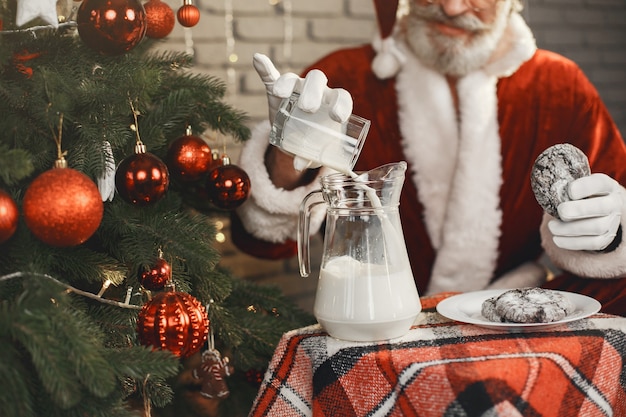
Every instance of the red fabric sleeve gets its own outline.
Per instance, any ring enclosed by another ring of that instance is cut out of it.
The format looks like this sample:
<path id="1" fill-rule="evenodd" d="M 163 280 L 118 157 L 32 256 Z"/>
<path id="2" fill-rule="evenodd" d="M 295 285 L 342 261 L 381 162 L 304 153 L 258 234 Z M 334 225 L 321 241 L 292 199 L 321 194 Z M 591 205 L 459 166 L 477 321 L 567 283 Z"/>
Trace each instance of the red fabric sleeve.
<path id="1" fill-rule="evenodd" d="M 261 240 L 253 236 L 247 232 L 238 216 L 233 212 L 231 215 L 231 235 L 233 242 L 238 249 L 252 256 L 267 259 L 285 259 L 297 255 L 297 243 L 291 239 L 283 243 L 273 243 Z"/>
<path id="2" fill-rule="evenodd" d="M 583 278 L 568 274 L 563 274 L 546 283 L 541 287 L 579 293 L 594 298 L 602 304 L 601 312 L 614 315 L 626 316 L 626 278 L 608 279 L 595 279 Z"/>

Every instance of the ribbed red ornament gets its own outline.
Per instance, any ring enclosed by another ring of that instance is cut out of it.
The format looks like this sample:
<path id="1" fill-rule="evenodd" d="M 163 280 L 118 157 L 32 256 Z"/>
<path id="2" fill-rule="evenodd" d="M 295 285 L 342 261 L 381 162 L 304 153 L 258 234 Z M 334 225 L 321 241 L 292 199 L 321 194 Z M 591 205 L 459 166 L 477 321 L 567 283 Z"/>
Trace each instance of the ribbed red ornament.
<path id="1" fill-rule="evenodd" d="M 171 351 L 174 355 L 185 358 L 192 355 L 200 350 L 208 339 L 209 321 L 204 306 L 194 297 L 188 293 L 171 291 L 157 294 L 145 304 L 139 313 L 137 327 L 139 341 L 143 345 Z"/>
<path id="2" fill-rule="evenodd" d="M 104 208 L 102 200 L 96 184 L 87 176 L 81 172 L 70 168 L 54 168 L 40 174 L 27 188 L 23 201 L 23 211 L 25 221 L 28 227 L 35 236 L 49 245 L 61 247 L 71 247 L 85 242 L 99 227 L 103 214 Z"/>
<path id="3" fill-rule="evenodd" d="M 0 244 L 3 243 L 12 237 L 16 230 L 18 225 L 19 215 L 18 207 L 10 194 L 0 189 Z"/>
<path id="4" fill-rule="evenodd" d="M 195 6 L 191 4 L 185 4 L 179 8 L 177 12 L 177 17 L 180 24 L 186 27 L 193 27 L 199 22 L 200 18 L 200 13 L 199 9 Z"/>
<path id="5" fill-rule="evenodd" d="M 163 38 L 170 34 L 175 25 L 176 19 L 175 13 L 169 5 L 159 0 L 150 0 L 143 5 L 146 13 L 147 25 L 146 36 L 150 38 L 157 39 Z"/>

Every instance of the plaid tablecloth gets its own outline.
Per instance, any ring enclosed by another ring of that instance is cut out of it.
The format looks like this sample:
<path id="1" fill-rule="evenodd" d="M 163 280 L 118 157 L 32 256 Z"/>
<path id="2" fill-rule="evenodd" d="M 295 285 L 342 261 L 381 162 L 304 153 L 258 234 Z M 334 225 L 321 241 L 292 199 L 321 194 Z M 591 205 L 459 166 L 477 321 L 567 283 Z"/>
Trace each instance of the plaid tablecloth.
<path id="1" fill-rule="evenodd" d="M 424 309 L 415 325 L 407 335 L 390 343 L 360 343 L 341 341 L 328 336 L 316 325 L 286 333 L 277 347 L 249 417 L 327 416 L 332 417 L 373 416 L 522 416 L 563 417 L 626 416 L 626 373 L 623 366 L 626 353 L 626 318 L 600 314 L 554 328 L 520 333 L 503 332 L 447 320 L 433 310 L 440 298 L 424 298 Z"/>

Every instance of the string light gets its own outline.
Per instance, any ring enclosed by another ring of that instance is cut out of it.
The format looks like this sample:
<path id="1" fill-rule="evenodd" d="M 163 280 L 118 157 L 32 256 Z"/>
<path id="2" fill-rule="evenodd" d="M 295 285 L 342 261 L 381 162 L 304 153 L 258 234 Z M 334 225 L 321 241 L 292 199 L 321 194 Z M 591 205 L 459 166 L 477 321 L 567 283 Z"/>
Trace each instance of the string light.
<path id="1" fill-rule="evenodd" d="M 234 18 L 232 0 L 224 0 L 224 7 L 225 13 L 224 17 L 225 21 L 226 54 L 226 58 L 228 63 L 227 76 L 228 92 L 236 92 L 235 86 L 236 84 L 236 71 L 233 65 L 238 62 L 238 56 L 235 52 L 235 42 L 233 26 Z"/>
<path id="2" fill-rule="evenodd" d="M 30 32 L 35 36 L 37 31 L 45 30 L 49 30 L 55 27 L 51 25 L 40 25 L 36 26 L 28 27 L 23 29 L 7 30 L 1 30 L 0 33 L 1 34 L 23 33 Z M 58 29 L 69 28 L 77 28 L 77 22 L 73 21 L 58 24 Z"/>
<path id="3" fill-rule="evenodd" d="M 111 280 L 107 279 L 103 282 L 103 283 L 101 288 L 97 295 L 97 297 L 102 297 L 102 296 L 109 287 L 111 284 Z"/>
<path id="4" fill-rule="evenodd" d="M 283 53 L 284 61 L 286 65 L 286 70 L 289 71 L 291 67 L 292 57 L 294 31 L 293 26 L 293 9 L 291 0 L 282 0 L 284 13 L 283 18 Z"/>
<path id="5" fill-rule="evenodd" d="M 285 72 L 291 70 L 291 66 L 293 50 L 294 29 L 293 20 L 293 5 L 292 0 L 268 0 L 269 6 L 276 7 L 282 4 L 283 26 L 283 59 L 282 59 Z"/>
<path id="6" fill-rule="evenodd" d="M 123 303 L 112 300 L 105 299 L 98 295 L 78 289 L 72 286 L 62 282 L 55 278 L 47 274 L 35 273 L 16 272 L 4 276 L 0 276 L 0 282 L 6 281 L 17 278 L 29 276 L 45 278 L 65 288 L 67 293 L 73 293 L 96 300 L 102 303 L 112 305 L 117 307 L 138 310 L 139 310 L 143 307 L 127 303 Z M 108 280 L 110 286 L 110 280 Z"/>
<path id="7" fill-rule="evenodd" d="M 185 27 L 184 30 L 185 49 L 185 53 L 193 57 L 195 54 L 194 46 L 194 42 L 191 28 Z"/>
<path id="8" fill-rule="evenodd" d="M 133 288 L 134 287 L 129 286 L 127 289 L 126 295 L 125 299 L 124 304 L 128 305 L 130 304 L 130 300 L 132 296 Z"/>
<path id="9" fill-rule="evenodd" d="M 215 226 L 217 230 L 215 237 L 215 240 L 219 243 L 223 243 L 226 241 L 226 237 L 224 233 L 222 231 L 224 227 L 224 222 L 220 220 L 215 221 Z"/>

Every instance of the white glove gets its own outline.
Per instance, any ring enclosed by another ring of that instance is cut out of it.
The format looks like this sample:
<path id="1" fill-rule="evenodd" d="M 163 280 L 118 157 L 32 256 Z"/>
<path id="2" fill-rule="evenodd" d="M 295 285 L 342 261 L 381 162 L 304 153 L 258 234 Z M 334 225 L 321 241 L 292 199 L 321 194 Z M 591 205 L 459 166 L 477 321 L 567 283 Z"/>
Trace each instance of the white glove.
<path id="1" fill-rule="evenodd" d="M 323 102 L 329 104 L 329 114 L 332 119 L 338 122 L 345 122 L 349 117 L 352 111 L 352 97 L 345 89 L 330 89 L 327 85 L 327 78 L 324 73 L 318 70 L 311 70 L 304 79 L 293 73 L 286 73 L 281 75 L 268 57 L 262 54 L 256 53 L 253 58 L 253 65 L 265 85 L 268 99 L 269 119 L 272 125 L 282 99 L 287 98 L 295 91 L 300 93 L 297 105 L 302 111 L 313 113 L 317 111 Z"/>
<path id="2" fill-rule="evenodd" d="M 561 220 L 555 219 L 548 222 L 548 227 L 553 236 L 554 244 L 562 249 L 573 250 L 601 250 L 607 247 L 614 239 L 620 224 L 622 208 L 620 196 L 618 195 L 619 185 L 615 180 L 604 174 L 598 173 L 579 178 L 571 182 L 568 186 L 568 194 L 571 200 L 561 203 L 557 208 Z"/>

